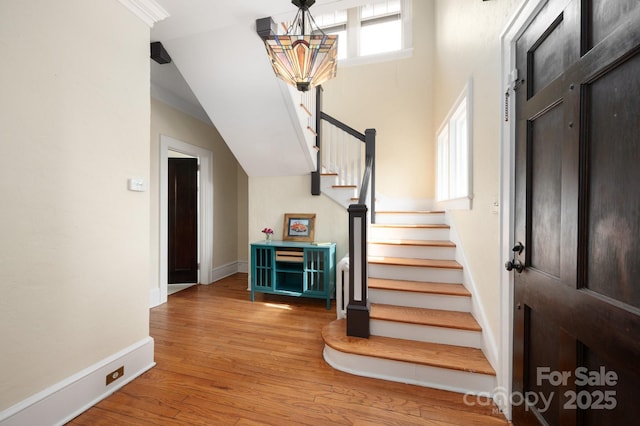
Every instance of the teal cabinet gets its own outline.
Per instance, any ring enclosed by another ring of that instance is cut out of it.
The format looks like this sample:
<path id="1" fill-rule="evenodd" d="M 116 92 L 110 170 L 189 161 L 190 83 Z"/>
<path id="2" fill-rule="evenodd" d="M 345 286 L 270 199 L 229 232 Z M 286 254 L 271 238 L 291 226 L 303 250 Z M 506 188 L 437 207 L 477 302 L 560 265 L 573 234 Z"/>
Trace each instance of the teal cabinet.
<path id="1" fill-rule="evenodd" d="M 253 301 L 257 292 L 326 299 L 326 307 L 330 310 L 330 303 L 335 291 L 336 243 L 320 244 L 280 241 L 251 243 L 251 300 Z"/>

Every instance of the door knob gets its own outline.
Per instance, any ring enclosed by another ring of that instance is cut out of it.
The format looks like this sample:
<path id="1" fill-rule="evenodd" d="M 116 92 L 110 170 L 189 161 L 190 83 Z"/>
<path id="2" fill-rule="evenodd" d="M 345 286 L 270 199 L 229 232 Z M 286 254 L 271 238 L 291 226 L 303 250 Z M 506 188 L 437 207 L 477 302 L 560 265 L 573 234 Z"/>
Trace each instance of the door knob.
<path id="1" fill-rule="evenodd" d="M 505 267 L 507 271 L 511 271 L 515 269 L 518 273 L 522 273 L 524 269 L 524 265 L 518 258 L 524 249 L 524 245 L 520 242 L 517 242 L 512 249 L 514 253 L 513 259 L 505 263 Z"/>
<path id="2" fill-rule="evenodd" d="M 509 261 L 505 263 L 505 267 L 507 271 L 511 271 L 515 269 L 518 273 L 520 273 L 524 270 L 524 266 L 519 260 L 514 258 L 512 261 Z"/>

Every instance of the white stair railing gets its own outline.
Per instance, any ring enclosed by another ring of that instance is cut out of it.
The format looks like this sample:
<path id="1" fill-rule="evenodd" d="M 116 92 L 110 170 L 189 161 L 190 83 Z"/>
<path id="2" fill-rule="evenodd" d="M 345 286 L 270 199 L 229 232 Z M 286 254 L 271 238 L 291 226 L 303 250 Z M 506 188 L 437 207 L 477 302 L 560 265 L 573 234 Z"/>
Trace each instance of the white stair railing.
<path id="1" fill-rule="evenodd" d="M 322 134 L 323 136 L 321 157 L 322 173 L 328 173 L 337 174 L 337 185 L 346 186 L 359 186 L 362 179 L 362 175 L 364 167 L 365 147 L 361 140 L 348 132 L 324 120 L 322 122 Z"/>

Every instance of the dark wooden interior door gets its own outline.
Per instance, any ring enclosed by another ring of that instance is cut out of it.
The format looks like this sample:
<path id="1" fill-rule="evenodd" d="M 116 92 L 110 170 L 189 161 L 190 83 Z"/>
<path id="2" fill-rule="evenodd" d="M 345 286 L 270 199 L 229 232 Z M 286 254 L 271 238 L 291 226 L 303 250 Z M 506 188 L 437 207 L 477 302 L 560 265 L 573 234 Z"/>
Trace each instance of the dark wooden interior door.
<path id="1" fill-rule="evenodd" d="M 168 158 L 168 165 L 168 248 L 168 284 L 183 283 L 198 283 L 198 160 L 194 158 Z"/>
<path id="2" fill-rule="evenodd" d="M 516 91 L 516 179 L 515 242 L 524 247 L 513 252 L 516 259 L 525 269 L 514 277 L 513 407 L 515 424 L 586 425 L 612 425 L 637 424 L 640 418 L 640 275 L 640 0 L 550 0 L 537 14 L 516 43 L 516 63 L 521 81 Z"/>

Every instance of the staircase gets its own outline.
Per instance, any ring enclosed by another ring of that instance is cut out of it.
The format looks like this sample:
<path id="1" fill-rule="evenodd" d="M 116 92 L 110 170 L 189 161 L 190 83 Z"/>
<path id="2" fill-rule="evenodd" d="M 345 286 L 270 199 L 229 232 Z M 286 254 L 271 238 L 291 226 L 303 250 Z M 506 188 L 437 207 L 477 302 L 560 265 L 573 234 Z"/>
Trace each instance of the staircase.
<path id="1" fill-rule="evenodd" d="M 462 265 L 455 261 L 455 244 L 449 241 L 449 226 L 445 224 L 444 212 L 376 212 L 377 223 L 370 225 L 368 251 L 370 318 L 370 339 L 346 336 L 346 320 L 340 319 L 329 324 L 321 331 L 325 342 L 324 358 L 333 368 L 354 374 L 465 393 L 491 393 L 496 386 L 496 373 L 482 352 L 482 329 L 471 313 L 471 293 L 462 285 L 463 279 Z"/>

